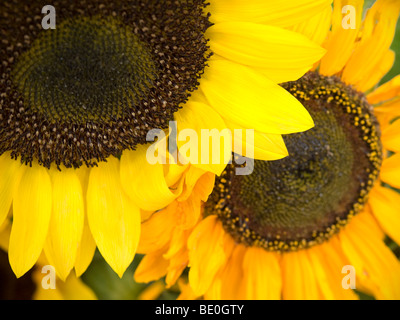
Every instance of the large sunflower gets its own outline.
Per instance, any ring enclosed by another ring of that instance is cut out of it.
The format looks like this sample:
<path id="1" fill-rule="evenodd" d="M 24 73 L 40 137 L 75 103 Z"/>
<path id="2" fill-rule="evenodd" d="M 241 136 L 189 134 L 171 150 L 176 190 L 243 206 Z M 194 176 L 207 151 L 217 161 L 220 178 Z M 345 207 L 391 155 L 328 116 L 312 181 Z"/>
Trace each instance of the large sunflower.
<path id="1" fill-rule="evenodd" d="M 378 0 L 369 10 L 361 24 L 362 1 L 335 1 L 332 16 L 332 25 L 322 31 L 320 23 L 326 16 L 323 12 L 298 28 L 313 39 L 320 38 L 328 52 L 310 73 L 298 80 L 281 84 L 302 102 L 314 119 L 315 127 L 307 132 L 283 136 L 290 154 L 287 158 L 275 161 L 255 161 L 253 174 L 246 176 L 235 175 L 235 164 L 230 164 L 216 180 L 214 189 L 203 206 L 200 200 L 206 198 L 213 180 L 201 178 L 190 184 L 195 186 L 191 194 L 175 201 L 165 209 L 156 213 L 143 223 L 147 235 L 140 241 L 139 249 L 146 254 L 135 274 L 136 281 L 150 281 L 166 275 L 166 285 L 173 285 L 186 266 L 190 266 L 188 278 L 192 294 L 210 299 L 350 299 L 359 297 L 348 286 L 355 284 L 356 289 L 380 299 L 400 299 L 400 262 L 386 244 L 387 239 L 400 243 L 400 194 L 390 187 L 400 187 L 399 137 L 400 95 L 399 75 L 376 89 L 376 84 L 391 69 L 395 55 L 390 49 L 400 8 L 399 1 Z M 358 12 L 356 29 L 342 29 L 342 6 L 352 4 Z M 168 226 L 162 236 L 158 225 Z M 178 221 L 178 226 L 171 226 L 168 221 Z"/>
<path id="2" fill-rule="evenodd" d="M 139 0 L 98 1 L 54 1 L 56 29 L 43 29 L 42 24 L 52 18 L 52 10 L 42 12 L 43 1 L 27 1 L 13 0 L 0 3 L 0 75 L 0 225 L 7 219 L 12 220 L 9 250 L 10 265 L 18 278 L 32 267 L 43 250 L 49 262 L 54 265 L 60 278 L 65 279 L 74 267 L 78 276 L 85 271 L 92 258 L 96 246 L 113 269 L 121 276 L 134 257 L 140 233 L 140 209 L 151 210 L 162 208 L 178 196 L 165 182 L 165 173 L 161 164 L 150 165 L 146 160 L 146 134 L 151 129 L 167 130 L 169 120 L 178 120 L 178 128 L 187 127 L 194 129 L 242 127 L 256 129 L 257 157 L 270 160 L 285 157 L 287 152 L 280 135 L 309 129 L 314 123 L 299 101 L 275 83 L 297 79 L 302 76 L 326 51 L 299 33 L 286 29 L 304 21 L 324 8 L 331 1 L 284 1 L 278 5 L 273 1 L 210 1 L 209 7 L 204 0 L 179 1 Z M 225 163 L 206 168 L 220 174 Z M 199 98 L 190 97 L 194 90 Z"/>

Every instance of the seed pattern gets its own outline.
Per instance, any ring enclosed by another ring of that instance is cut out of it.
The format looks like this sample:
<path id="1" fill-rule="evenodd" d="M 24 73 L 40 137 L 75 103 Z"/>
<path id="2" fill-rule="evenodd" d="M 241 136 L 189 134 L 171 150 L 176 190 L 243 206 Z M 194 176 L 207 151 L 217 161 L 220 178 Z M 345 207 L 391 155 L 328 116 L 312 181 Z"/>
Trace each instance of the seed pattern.
<path id="1" fill-rule="evenodd" d="M 315 121 L 315 128 L 303 133 L 283 136 L 289 152 L 289 157 L 276 161 L 256 161 L 253 173 L 247 176 L 235 176 L 235 165 L 230 165 L 216 181 L 215 189 L 205 205 L 205 215 L 217 214 L 223 223 L 225 230 L 233 236 L 235 240 L 248 246 L 258 246 L 273 251 L 291 251 L 309 247 L 329 239 L 348 223 L 350 219 L 362 209 L 368 198 L 368 194 L 378 176 L 382 157 L 379 126 L 371 108 L 362 94 L 345 85 L 337 77 L 325 77 L 311 71 L 298 81 L 282 84 L 285 88 L 301 101 Z"/>
<path id="2" fill-rule="evenodd" d="M 56 10 L 56 30 L 43 30 L 41 24 L 43 2 L 38 0 L 29 1 L 11 0 L 0 3 L 0 154 L 11 150 L 11 156 L 28 165 L 35 161 L 48 168 L 52 165 L 78 168 L 82 165 L 93 166 L 111 156 L 119 157 L 124 149 L 134 150 L 138 144 L 146 144 L 146 133 L 153 128 L 166 129 L 175 112 L 184 105 L 192 92 L 196 90 L 210 54 L 204 34 L 210 24 L 204 0 L 171 1 L 167 0 L 130 0 L 106 1 L 84 0 L 77 1 L 57 0 L 52 3 Z"/>

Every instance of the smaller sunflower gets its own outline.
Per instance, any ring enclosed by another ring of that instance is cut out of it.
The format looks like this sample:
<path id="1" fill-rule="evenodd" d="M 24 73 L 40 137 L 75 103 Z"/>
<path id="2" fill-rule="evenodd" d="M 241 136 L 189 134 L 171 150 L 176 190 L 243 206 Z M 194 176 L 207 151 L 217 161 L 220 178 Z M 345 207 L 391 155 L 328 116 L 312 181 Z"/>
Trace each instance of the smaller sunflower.
<path id="1" fill-rule="evenodd" d="M 143 223 L 143 229 L 154 224 L 167 225 L 170 218 L 176 217 L 179 224 L 167 227 L 159 243 L 149 236 L 140 241 L 147 254 L 135 273 L 136 281 L 147 281 L 166 276 L 167 285 L 172 285 L 185 266 L 189 266 L 189 284 L 194 296 L 214 299 L 357 299 L 357 294 L 343 286 L 343 267 L 350 266 L 355 269 L 357 289 L 380 299 L 400 299 L 400 262 L 385 243 L 385 235 L 400 244 L 400 194 L 391 187 L 400 187 L 399 145 L 400 85 L 398 76 L 378 88 L 373 88 L 392 66 L 394 55 L 390 48 L 400 9 L 399 1 L 378 0 L 368 11 L 364 21 L 354 29 L 342 29 L 342 1 L 335 1 L 332 17 L 332 28 L 316 31 L 320 19 L 324 13 L 300 27 L 308 36 L 318 38 L 329 51 L 315 68 L 299 80 L 281 84 L 302 102 L 315 120 L 315 128 L 303 133 L 283 137 L 290 153 L 287 158 L 275 161 L 255 161 L 253 174 L 246 176 L 239 176 L 234 174 L 235 164 L 228 166 L 216 180 L 213 191 L 204 204 L 190 202 L 195 196 L 195 188 L 185 204 L 179 201 L 156 213 Z M 179 218 L 186 215 L 178 209 L 186 210 L 190 223 L 181 225 Z M 199 181 L 195 184 L 203 190 L 209 190 L 209 182 Z M 361 22 L 362 1 L 355 1 L 356 10 Z"/>

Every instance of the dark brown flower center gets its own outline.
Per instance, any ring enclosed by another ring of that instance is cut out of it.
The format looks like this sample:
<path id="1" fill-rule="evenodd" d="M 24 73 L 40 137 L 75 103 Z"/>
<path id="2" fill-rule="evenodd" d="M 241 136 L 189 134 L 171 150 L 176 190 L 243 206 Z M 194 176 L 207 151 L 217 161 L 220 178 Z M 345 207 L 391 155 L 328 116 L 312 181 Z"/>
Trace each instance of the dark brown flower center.
<path id="1" fill-rule="evenodd" d="M 285 88 L 300 100 L 310 113 L 315 123 L 315 127 L 307 132 L 284 136 L 290 156 L 278 161 L 255 161 L 253 174 L 245 176 L 235 175 L 234 165 L 229 166 L 218 180 L 214 191 L 205 207 L 206 214 L 218 214 L 226 230 L 238 241 L 247 245 L 260 246 L 270 250 L 285 251 L 308 247 L 328 239 L 347 223 L 350 218 L 361 210 L 367 199 L 368 193 L 378 175 L 381 162 L 381 148 L 378 124 L 364 95 L 341 83 L 339 79 L 332 77 L 324 77 L 314 72 L 306 75 L 298 81 L 282 84 Z"/>
<path id="2" fill-rule="evenodd" d="M 1 64 L 0 72 L 0 154 L 10 150 L 13 158 L 20 158 L 23 163 L 30 163 L 34 160 L 47 167 L 53 163 L 57 166 L 78 167 L 84 164 L 91 166 L 112 156 L 118 157 L 124 149 L 135 149 L 136 145 L 146 143 L 147 132 L 153 128 L 165 129 L 175 113 L 197 87 L 199 78 L 204 70 L 209 54 L 204 33 L 210 24 L 204 11 L 205 5 L 204 0 L 179 1 L 133 0 L 103 1 L 85 0 L 74 2 L 64 0 L 52 1 L 56 11 L 56 29 L 43 30 L 41 23 L 43 2 L 37 0 L 26 2 L 15 0 L 0 3 Z"/>

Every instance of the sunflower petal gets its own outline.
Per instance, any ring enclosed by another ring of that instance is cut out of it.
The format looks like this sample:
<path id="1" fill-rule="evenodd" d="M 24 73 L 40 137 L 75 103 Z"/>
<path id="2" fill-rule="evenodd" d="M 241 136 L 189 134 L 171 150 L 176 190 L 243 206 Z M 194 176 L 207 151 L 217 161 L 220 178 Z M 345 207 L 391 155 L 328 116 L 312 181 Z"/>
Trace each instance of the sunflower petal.
<path id="1" fill-rule="evenodd" d="M 281 298 L 282 285 L 281 272 L 278 257 L 275 253 L 266 251 L 262 248 L 251 247 L 246 250 L 243 262 L 243 267 L 246 286 L 246 296 L 248 299 L 277 300 Z"/>
<path id="2" fill-rule="evenodd" d="M 400 75 L 397 75 L 397 76 L 393 78 L 389 81 L 383 84 L 376 89 L 367 96 L 369 103 L 374 104 L 375 104 L 389 100 L 395 97 L 400 95 Z"/>
<path id="3" fill-rule="evenodd" d="M 316 276 L 306 252 L 307 251 L 290 252 L 282 256 L 282 265 L 283 287 L 283 298 L 291 300 L 296 299 L 296 300 L 309 299 L 320 299 L 321 297 L 318 288 Z"/>
<path id="4" fill-rule="evenodd" d="M 344 266 L 349 264 L 346 258 L 337 250 L 337 246 L 334 245 L 337 239 L 331 239 L 331 240 L 320 245 L 318 245 L 307 250 L 307 254 L 314 270 L 318 286 L 324 299 L 335 300 L 355 300 L 357 297 L 353 290 L 344 289 L 342 285 L 343 274 L 340 272 Z"/>
<path id="5" fill-rule="evenodd" d="M 325 54 L 325 50 L 302 34 L 276 27 L 246 22 L 223 22 L 210 27 L 207 31 L 206 36 L 210 39 L 209 43 L 212 51 L 217 54 L 229 60 L 261 70 L 270 79 L 278 83 L 296 80 L 302 76 Z"/>
<path id="6" fill-rule="evenodd" d="M 203 295 L 210 287 L 218 271 L 224 264 L 226 260 L 227 254 L 224 249 L 224 230 L 221 224 L 215 216 L 209 216 L 200 223 L 193 231 L 188 240 L 189 258 L 189 266 L 191 267 L 189 273 L 189 281 L 194 293 L 199 296 Z"/>
<path id="7" fill-rule="evenodd" d="M 122 153 L 120 164 L 120 172 L 121 184 L 125 191 L 133 201 L 137 205 L 143 210 L 152 211 L 158 210 L 165 207 L 175 199 L 177 195 L 170 189 L 166 182 L 163 165 L 159 163 L 151 164 L 147 161 L 146 152 L 148 145 L 138 146 L 136 151 L 131 151 L 127 150 Z"/>
<path id="8" fill-rule="evenodd" d="M 162 249 L 155 252 L 145 255 L 141 261 L 139 265 L 135 271 L 134 278 L 136 282 L 142 282 L 147 283 L 152 281 L 157 280 L 166 275 L 169 262 L 162 257 L 162 255 L 165 251 L 165 249 Z"/>
<path id="9" fill-rule="evenodd" d="M 207 105 L 199 102 L 189 102 L 174 115 L 177 121 L 178 137 L 178 146 L 180 155 L 196 167 L 215 173 L 216 175 L 220 175 L 231 158 L 232 146 L 232 132 L 226 128 L 226 124 L 219 114 Z M 195 136 L 188 135 L 193 132 Z M 184 142 L 182 135 L 186 136 Z M 191 154 L 186 155 L 187 151 Z M 187 137 L 185 132 L 188 132 Z M 186 152 L 183 151 L 185 148 Z"/>
<path id="10" fill-rule="evenodd" d="M 367 15 L 366 20 L 366 24 L 370 18 L 375 24 L 372 34 L 365 40 L 363 38 L 360 45 L 355 49 L 345 67 L 341 78 L 347 83 L 357 85 L 367 77 L 375 72 L 375 66 L 385 57 L 394 37 L 400 6 L 397 1 L 397 5 L 394 1 L 382 1 L 380 7 L 372 14 Z"/>
<path id="11" fill-rule="evenodd" d="M 141 220 L 139 208 L 132 203 L 122 189 L 119 178 L 119 161 L 114 158 L 109 158 L 107 163 L 99 163 L 98 167 L 92 168 L 90 174 L 87 195 L 87 208 L 89 225 L 94 239 L 101 254 L 117 274 L 121 277 L 134 258 L 140 235 L 140 224 Z"/>
<path id="12" fill-rule="evenodd" d="M 400 194 L 397 192 L 388 188 L 377 186 L 371 190 L 370 195 L 369 202 L 368 202 L 371 206 L 374 215 L 377 219 L 384 230 L 393 240 L 400 244 Z"/>
<path id="13" fill-rule="evenodd" d="M 242 134 L 247 130 L 240 125 L 227 121 L 227 125 L 234 134 L 234 152 L 241 155 L 260 160 L 276 160 L 281 159 L 288 156 L 288 151 L 286 147 L 285 143 L 281 135 L 277 134 L 262 133 L 258 131 L 254 131 L 254 141 L 248 138 L 246 134 Z"/>
<path id="14" fill-rule="evenodd" d="M 54 168 L 50 172 L 52 180 L 52 212 L 48 234 L 44 248 L 46 256 L 50 264 L 54 266 L 59 277 L 64 281 L 69 274 L 75 263 L 78 246 L 81 238 L 84 220 L 84 206 L 82 188 L 79 180 L 73 169 L 68 169 L 64 168 L 61 172 Z"/>
<path id="15" fill-rule="evenodd" d="M 400 119 L 398 119 L 387 127 L 382 130 L 382 135 L 381 139 L 383 144 L 386 149 L 395 152 L 400 152 Z"/>
<path id="16" fill-rule="evenodd" d="M 385 245 L 379 234 L 375 234 L 369 226 L 369 216 L 361 213 L 353 218 L 346 228 L 340 232 L 339 237 L 344 252 L 349 260 L 350 264 L 356 269 L 357 281 L 363 282 L 365 286 L 369 287 L 373 292 L 377 299 L 400 299 L 400 263 L 389 248 Z"/>
<path id="17" fill-rule="evenodd" d="M 26 168 L 21 178 L 19 186 L 15 191 L 13 203 L 13 221 L 10 238 L 9 249 L 9 258 L 12 269 L 18 278 L 26 272 L 34 265 L 42 251 L 43 247 L 48 231 L 52 208 L 52 188 L 48 170 L 38 164 L 34 164 L 31 168 Z"/>
<path id="18" fill-rule="evenodd" d="M 211 18 L 211 22 L 233 21 L 243 21 L 263 23 L 284 27 L 292 26 L 308 19 L 323 10 L 326 6 L 331 4 L 332 0 L 306 0 L 290 1 L 260 0 L 249 0 L 245 1 L 239 0 L 219 0 L 217 1 L 211 1 L 210 6 Z"/>
<path id="19" fill-rule="evenodd" d="M 290 28 L 290 29 L 294 31 L 302 34 L 308 37 L 312 41 L 317 44 L 321 45 L 325 41 L 331 26 L 332 8 L 329 3 L 323 10 L 314 15 L 308 19 Z"/>
<path id="20" fill-rule="evenodd" d="M 226 120 L 238 124 L 243 127 L 266 133 L 282 134 L 302 131 L 310 129 L 314 124 L 312 118 L 304 107 L 291 95 L 285 90 L 264 76 L 252 69 L 226 60 L 209 61 L 210 68 L 207 68 L 201 80 L 201 87 L 211 106 Z"/>
<path id="21" fill-rule="evenodd" d="M 326 55 L 322 58 L 320 66 L 320 73 L 329 76 L 337 73 L 342 70 L 354 51 L 355 43 L 362 21 L 361 17 L 363 10 L 363 0 L 353 0 L 345 1 L 339 0 L 334 2 L 334 9 L 332 17 L 332 32 L 329 36 L 327 43 L 323 46 L 327 49 Z M 356 23 L 355 29 L 346 29 L 342 27 L 342 22 L 344 17 L 342 13 L 342 9 L 344 5 L 352 5 L 355 9 L 356 15 L 355 19 Z"/>
<path id="22" fill-rule="evenodd" d="M 385 159 L 382 163 L 380 178 L 385 182 L 396 188 L 400 188 L 400 152 L 399 154 L 395 154 Z"/>
<path id="23" fill-rule="evenodd" d="M 368 75 L 359 81 L 357 85 L 357 89 L 362 92 L 365 92 L 375 86 L 389 71 L 392 67 L 394 63 L 395 59 L 395 52 L 389 49 L 384 55 L 381 60 L 379 60 Z"/>
<path id="24" fill-rule="evenodd" d="M 15 189 L 18 185 L 22 174 L 24 172 L 24 168 L 22 167 L 20 162 L 12 159 L 9 153 L 5 153 L 0 156 L 0 226 L 2 225 L 8 214 L 10 209 Z"/>
<path id="25" fill-rule="evenodd" d="M 96 244 L 91 233 L 88 223 L 87 211 L 85 209 L 84 223 L 83 227 L 82 234 L 77 251 L 75 263 L 75 272 L 77 277 L 79 277 L 84 273 L 91 262 L 93 258 L 96 248 Z M 84 208 L 87 209 L 87 192 L 90 169 L 85 167 L 81 167 L 75 172 L 80 180 L 82 188 L 82 192 L 84 201 Z"/>

